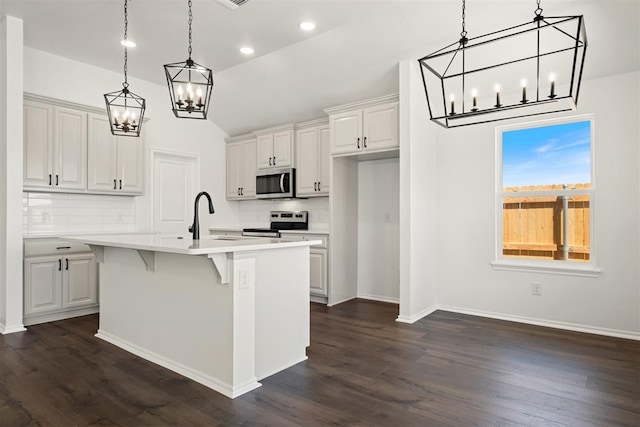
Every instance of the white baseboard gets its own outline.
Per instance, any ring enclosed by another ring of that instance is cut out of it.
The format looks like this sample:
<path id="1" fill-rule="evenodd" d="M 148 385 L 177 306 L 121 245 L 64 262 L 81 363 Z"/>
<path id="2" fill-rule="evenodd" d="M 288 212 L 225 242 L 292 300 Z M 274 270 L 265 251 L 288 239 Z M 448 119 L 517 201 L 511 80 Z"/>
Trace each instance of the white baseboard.
<path id="1" fill-rule="evenodd" d="M 357 298 L 354 296 L 352 297 L 348 297 L 339 301 L 336 301 L 332 303 L 326 305 L 329 307 L 330 307 L 346 302 Z"/>
<path id="2" fill-rule="evenodd" d="M 421 319 L 431 314 L 435 311 L 438 310 L 438 306 L 431 306 L 411 316 L 400 315 L 396 318 L 396 322 L 403 323 L 412 324 Z"/>
<path id="3" fill-rule="evenodd" d="M 129 342 L 99 329 L 95 336 L 138 356 L 184 376 L 204 385 L 230 398 L 234 398 L 261 386 L 261 384 L 254 378 L 234 387 L 230 384 L 226 383 L 197 370 L 191 368 Z"/>
<path id="4" fill-rule="evenodd" d="M 77 317 L 98 313 L 99 313 L 99 306 L 94 306 L 90 307 L 80 308 L 56 312 L 29 316 L 25 316 L 23 320 L 25 326 L 30 326 L 38 324 L 62 320 Z"/>
<path id="5" fill-rule="evenodd" d="M 399 304 L 399 298 L 394 298 L 383 296 L 374 295 L 370 294 L 358 293 L 356 298 L 388 303 L 397 304 Z"/>
<path id="6" fill-rule="evenodd" d="M 596 327 L 565 322 L 553 321 L 513 315 L 506 315 L 499 313 L 476 310 L 441 305 L 436 308 L 439 310 L 489 318 L 528 324 L 559 329 L 613 337 L 640 341 L 640 333 L 628 331 Z"/>
<path id="7" fill-rule="evenodd" d="M 26 331 L 26 328 L 21 324 L 19 325 L 7 326 L 1 323 L 0 324 L 0 333 L 1 335 L 5 335 L 13 333 Z"/>

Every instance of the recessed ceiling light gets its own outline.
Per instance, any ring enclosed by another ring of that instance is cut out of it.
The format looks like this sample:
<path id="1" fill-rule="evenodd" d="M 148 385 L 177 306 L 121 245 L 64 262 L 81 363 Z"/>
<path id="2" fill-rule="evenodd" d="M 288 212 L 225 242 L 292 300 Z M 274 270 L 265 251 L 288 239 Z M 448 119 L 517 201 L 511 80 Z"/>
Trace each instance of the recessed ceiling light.
<path id="1" fill-rule="evenodd" d="M 240 48 L 240 52 L 246 55 L 250 55 L 254 53 L 254 49 L 251 47 L 246 46 Z"/>
<path id="2" fill-rule="evenodd" d="M 136 43 L 130 40 L 121 40 L 120 44 L 126 47 L 131 48 L 136 47 Z"/>
<path id="3" fill-rule="evenodd" d="M 302 21 L 299 25 L 299 27 L 303 30 L 307 31 L 311 31 L 315 29 L 316 27 L 316 23 L 311 21 Z"/>

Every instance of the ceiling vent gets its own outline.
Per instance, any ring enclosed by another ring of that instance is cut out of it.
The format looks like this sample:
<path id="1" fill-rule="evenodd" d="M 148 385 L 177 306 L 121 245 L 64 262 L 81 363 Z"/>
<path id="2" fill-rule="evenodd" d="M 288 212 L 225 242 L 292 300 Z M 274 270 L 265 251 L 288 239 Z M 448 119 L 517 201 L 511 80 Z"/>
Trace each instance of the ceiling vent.
<path id="1" fill-rule="evenodd" d="M 216 0 L 220 3 L 226 7 L 231 10 L 234 10 L 248 2 L 250 0 Z"/>

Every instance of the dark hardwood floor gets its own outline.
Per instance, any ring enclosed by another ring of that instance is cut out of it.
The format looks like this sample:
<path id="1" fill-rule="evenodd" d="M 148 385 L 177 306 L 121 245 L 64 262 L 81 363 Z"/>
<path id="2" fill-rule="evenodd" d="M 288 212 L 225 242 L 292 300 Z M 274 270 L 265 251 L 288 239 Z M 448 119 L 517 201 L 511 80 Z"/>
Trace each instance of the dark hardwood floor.
<path id="1" fill-rule="evenodd" d="M 396 324 L 397 306 L 358 300 L 330 308 L 313 304 L 311 308 L 312 343 L 308 351 L 309 360 L 262 381 L 262 387 L 233 400 L 170 371 L 147 362 L 94 337 L 98 322 L 97 315 L 28 327 L 28 331 L 0 337 L 0 426 L 150 425 L 193 426 L 243 425 L 296 426 L 347 425 L 370 426 L 583 426 L 640 426 L 640 342 L 562 331 L 438 311 L 413 325 Z"/>

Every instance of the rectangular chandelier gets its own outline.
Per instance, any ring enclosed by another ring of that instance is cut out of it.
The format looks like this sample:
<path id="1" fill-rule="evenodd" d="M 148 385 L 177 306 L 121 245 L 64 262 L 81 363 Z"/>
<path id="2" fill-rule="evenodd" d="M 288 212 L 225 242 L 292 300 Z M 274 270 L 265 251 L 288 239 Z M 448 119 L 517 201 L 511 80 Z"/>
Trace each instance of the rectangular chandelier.
<path id="1" fill-rule="evenodd" d="M 586 33 L 583 16 L 543 17 L 538 13 L 533 21 L 483 35 L 467 39 L 464 32 L 460 40 L 418 60 L 420 67 L 431 120 L 446 128 L 450 128 L 572 110 L 576 108 L 582 76 L 587 44 Z"/>

